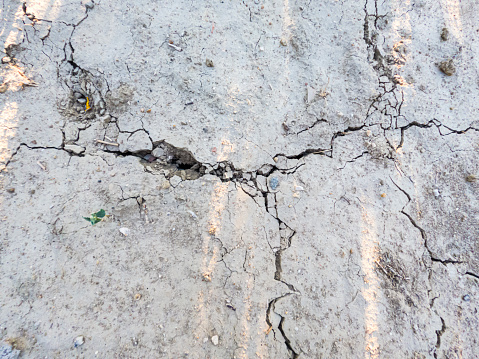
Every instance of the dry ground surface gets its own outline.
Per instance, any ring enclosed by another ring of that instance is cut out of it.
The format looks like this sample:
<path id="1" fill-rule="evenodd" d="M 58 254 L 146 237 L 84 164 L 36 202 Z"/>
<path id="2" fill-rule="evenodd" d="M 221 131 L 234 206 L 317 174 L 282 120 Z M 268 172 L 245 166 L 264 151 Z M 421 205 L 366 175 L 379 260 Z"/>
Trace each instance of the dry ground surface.
<path id="1" fill-rule="evenodd" d="M 134 0 L 0 0 L 0 40 L 4 47 L 0 69 L 0 358 L 476 358 L 479 354 L 479 182 L 479 2 L 472 0 L 310 1 L 288 0 Z M 107 215 L 94 225 L 83 218 L 103 208 Z"/>

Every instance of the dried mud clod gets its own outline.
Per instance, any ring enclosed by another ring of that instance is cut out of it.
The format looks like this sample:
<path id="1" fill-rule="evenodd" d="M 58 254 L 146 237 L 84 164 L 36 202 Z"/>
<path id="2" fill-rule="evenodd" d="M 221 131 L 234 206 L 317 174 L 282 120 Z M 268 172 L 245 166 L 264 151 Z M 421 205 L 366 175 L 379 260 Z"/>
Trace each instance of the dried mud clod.
<path id="1" fill-rule="evenodd" d="M 444 74 L 448 76 L 452 76 L 454 74 L 456 70 L 452 59 L 447 59 L 449 60 L 444 61 L 439 64 L 439 68 Z"/>
<path id="2" fill-rule="evenodd" d="M 477 176 L 473 175 L 475 174 L 471 174 L 467 176 L 466 179 L 467 182 L 476 182 L 477 180 Z"/>
<path id="3" fill-rule="evenodd" d="M 441 40 L 443 41 L 447 41 L 449 38 L 449 32 L 447 28 L 445 26 L 442 30 L 441 35 Z"/>

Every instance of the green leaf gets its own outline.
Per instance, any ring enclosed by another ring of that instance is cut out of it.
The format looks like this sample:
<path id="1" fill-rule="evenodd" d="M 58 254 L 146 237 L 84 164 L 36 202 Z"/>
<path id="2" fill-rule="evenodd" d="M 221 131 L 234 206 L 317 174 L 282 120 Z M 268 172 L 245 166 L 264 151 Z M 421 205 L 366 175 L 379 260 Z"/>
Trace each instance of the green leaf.
<path id="1" fill-rule="evenodd" d="M 105 210 L 101 209 L 101 210 L 93 214 L 95 216 L 99 218 L 103 218 L 106 215 Z"/>
<path id="2" fill-rule="evenodd" d="M 92 225 L 93 225 L 102 221 L 102 219 L 95 217 L 94 216 L 91 220 Z"/>
<path id="3" fill-rule="evenodd" d="M 84 219 L 88 221 L 93 225 L 94 225 L 102 221 L 102 220 L 105 216 L 106 215 L 105 210 L 101 209 L 100 211 L 91 214 L 91 217 L 81 217 Z"/>

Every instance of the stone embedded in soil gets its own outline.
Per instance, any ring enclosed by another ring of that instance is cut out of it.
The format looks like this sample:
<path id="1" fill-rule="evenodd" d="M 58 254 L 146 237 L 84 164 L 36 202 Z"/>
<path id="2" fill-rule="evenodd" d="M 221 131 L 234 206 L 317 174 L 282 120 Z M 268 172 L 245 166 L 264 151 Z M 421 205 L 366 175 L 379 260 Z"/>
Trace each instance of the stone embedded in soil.
<path id="1" fill-rule="evenodd" d="M 84 152 L 85 152 L 85 148 L 81 147 L 82 146 L 71 144 L 69 144 L 64 146 L 64 149 L 71 152 L 75 154 L 80 154 Z"/>
<path id="2" fill-rule="evenodd" d="M 152 145 L 149 137 L 145 131 L 139 131 L 132 134 L 130 133 L 120 133 L 117 140 L 119 144 L 119 150 L 122 152 L 128 152 L 137 153 L 143 151 L 152 151 Z"/>
<path id="3" fill-rule="evenodd" d="M 152 155 L 155 157 L 160 158 L 166 155 L 166 154 L 165 150 L 161 147 L 157 147 L 152 151 Z"/>
<path id="4" fill-rule="evenodd" d="M 75 338 L 74 343 L 74 347 L 78 347 L 84 344 L 85 341 L 84 336 L 79 336 Z"/>

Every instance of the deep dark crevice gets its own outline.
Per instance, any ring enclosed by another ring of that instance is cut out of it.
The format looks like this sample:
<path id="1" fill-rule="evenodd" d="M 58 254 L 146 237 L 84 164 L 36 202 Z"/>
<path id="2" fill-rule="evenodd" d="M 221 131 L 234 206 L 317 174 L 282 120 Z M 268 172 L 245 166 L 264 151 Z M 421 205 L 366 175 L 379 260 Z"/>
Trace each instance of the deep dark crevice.
<path id="1" fill-rule="evenodd" d="M 283 337 L 285 341 L 285 344 L 287 348 L 291 355 L 291 359 L 295 359 L 299 357 L 299 355 L 293 348 L 291 342 L 286 335 L 283 326 L 284 326 L 285 318 L 286 317 L 280 316 L 281 317 L 280 322 L 278 326 L 278 328 Z"/>
<path id="2" fill-rule="evenodd" d="M 444 320 L 441 316 L 440 319 L 442 324 L 441 329 L 436 331 L 437 340 L 436 343 L 436 349 L 440 348 L 441 344 L 441 336 L 443 335 L 447 328 Z M 434 356 L 436 358 L 437 358 L 437 354 L 435 351 Z"/>
<path id="3" fill-rule="evenodd" d="M 274 279 L 278 281 L 281 281 L 281 274 L 282 270 L 281 265 L 281 249 L 279 249 L 275 254 L 275 263 L 276 271 L 275 269 Z"/>
<path id="4" fill-rule="evenodd" d="M 273 323 L 271 319 L 272 312 L 280 317 L 280 321 L 277 327 L 279 331 L 283 338 L 291 359 L 295 359 L 299 357 L 299 355 L 293 348 L 290 340 L 287 336 L 284 329 L 284 325 L 286 318 L 281 315 L 275 311 L 275 306 L 278 301 L 287 297 L 295 293 L 287 293 L 279 297 L 272 299 L 268 304 L 266 312 L 266 321 L 269 327 L 268 331 L 269 330 L 273 330 L 274 338 L 277 339 L 276 334 Z"/>
<path id="5" fill-rule="evenodd" d="M 179 171 L 183 170 L 187 170 L 196 172 L 200 175 L 194 179 L 203 176 L 206 172 L 206 167 L 199 162 L 194 159 L 194 157 L 184 156 L 181 154 L 188 154 L 189 151 L 184 150 L 184 153 L 182 149 L 177 149 L 176 155 L 170 157 L 164 162 L 162 162 L 166 165 L 172 165 Z M 118 157 L 126 157 L 131 156 L 139 158 L 141 163 L 146 164 L 151 164 L 158 159 L 152 155 L 152 151 L 145 150 L 132 152 L 130 151 L 124 151 L 120 152 L 115 150 L 103 149 L 104 152 L 113 154 Z"/>

